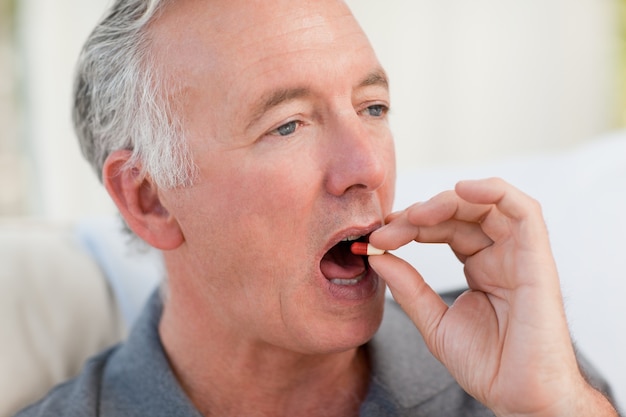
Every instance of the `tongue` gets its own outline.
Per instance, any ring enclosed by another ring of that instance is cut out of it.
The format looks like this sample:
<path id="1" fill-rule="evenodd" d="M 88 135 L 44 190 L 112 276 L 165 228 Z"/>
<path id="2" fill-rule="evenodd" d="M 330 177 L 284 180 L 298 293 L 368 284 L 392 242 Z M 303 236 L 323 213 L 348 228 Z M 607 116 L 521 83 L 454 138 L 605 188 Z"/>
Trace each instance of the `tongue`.
<path id="1" fill-rule="evenodd" d="M 323 258 L 320 264 L 320 268 L 323 275 L 328 279 L 351 279 L 356 277 L 365 272 L 366 268 L 363 257 L 354 255 L 350 252 L 349 247 L 343 248 L 343 245 L 337 245 L 330 250 Z"/>

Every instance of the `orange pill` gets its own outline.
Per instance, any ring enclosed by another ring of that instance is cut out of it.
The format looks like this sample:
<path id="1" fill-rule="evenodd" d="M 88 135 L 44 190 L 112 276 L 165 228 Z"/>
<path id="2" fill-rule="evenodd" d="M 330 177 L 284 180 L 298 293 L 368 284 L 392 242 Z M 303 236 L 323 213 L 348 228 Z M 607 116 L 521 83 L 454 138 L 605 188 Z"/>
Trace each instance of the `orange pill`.
<path id="1" fill-rule="evenodd" d="M 362 242 L 356 242 L 351 245 L 351 252 L 356 255 L 366 256 L 377 255 L 381 255 L 385 253 L 385 250 L 379 249 L 368 243 Z"/>

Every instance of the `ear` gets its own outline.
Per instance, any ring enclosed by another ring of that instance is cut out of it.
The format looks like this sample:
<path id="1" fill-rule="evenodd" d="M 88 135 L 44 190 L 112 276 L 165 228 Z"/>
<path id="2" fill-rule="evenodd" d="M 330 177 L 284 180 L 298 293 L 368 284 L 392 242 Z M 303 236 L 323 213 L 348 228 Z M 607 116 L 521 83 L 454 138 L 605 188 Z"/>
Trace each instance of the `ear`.
<path id="1" fill-rule="evenodd" d="M 124 150 L 119 150 L 111 153 L 107 158 L 103 167 L 103 182 L 105 187 L 131 230 L 150 245 L 162 250 L 170 250 L 179 247 L 184 241 L 184 237 L 176 220 L 162 203 L 157 185 L 152 180 L 149 176 L 144 176 L 139 166 L 126 166 L 127 162 L 131 159 L 132 151 Z"/>

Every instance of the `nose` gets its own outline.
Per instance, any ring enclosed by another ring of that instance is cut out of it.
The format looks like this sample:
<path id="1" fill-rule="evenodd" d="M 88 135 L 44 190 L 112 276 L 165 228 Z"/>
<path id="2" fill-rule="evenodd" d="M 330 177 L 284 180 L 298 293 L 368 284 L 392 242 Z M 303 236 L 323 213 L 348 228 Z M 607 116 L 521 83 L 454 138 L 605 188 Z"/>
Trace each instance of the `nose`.
<path id="1" fill-rule="evenodd" d="M 328 164 L 326 172 L 326 187 L 329 193 L 336 196 L 341 196 L 352 190 L 375 191 L 384 184 L 393 165 L 393 145 L 390 132 L 386 125 L 369 125 L 356 114 L 352 113 L 337 118 L 331 125 L 328 137 L 327 158 Z"/>

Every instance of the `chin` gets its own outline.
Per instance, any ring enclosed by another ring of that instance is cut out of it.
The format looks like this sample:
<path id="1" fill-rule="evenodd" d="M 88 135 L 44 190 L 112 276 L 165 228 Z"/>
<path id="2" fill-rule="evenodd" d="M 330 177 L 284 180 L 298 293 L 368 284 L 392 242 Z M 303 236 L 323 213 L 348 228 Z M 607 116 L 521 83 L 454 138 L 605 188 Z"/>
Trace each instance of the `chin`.
<path id="1" fill-rule="evenodd" d="M 350 315 L 341 314 L 321 322 L 314 328 L 308 328 L 312 331 L 310 334 L 311 342 L 316 346 L 316 350 L 329 353 L 343 351 L 358 347 L 368 342 L 375 334 L 379 329 L 382 319 L 384 307 L 384 291 L 380 301 L 373 302 L 366 308 L 355 308 Z"/>

